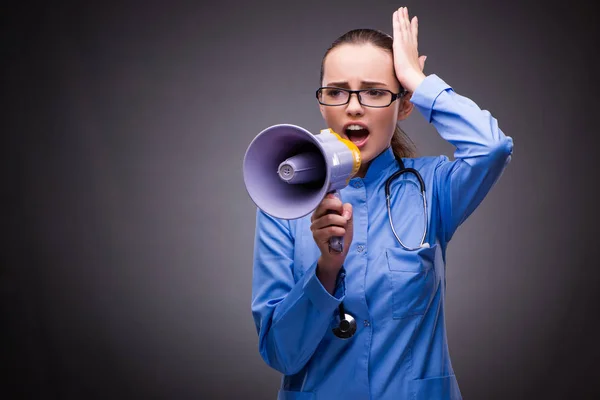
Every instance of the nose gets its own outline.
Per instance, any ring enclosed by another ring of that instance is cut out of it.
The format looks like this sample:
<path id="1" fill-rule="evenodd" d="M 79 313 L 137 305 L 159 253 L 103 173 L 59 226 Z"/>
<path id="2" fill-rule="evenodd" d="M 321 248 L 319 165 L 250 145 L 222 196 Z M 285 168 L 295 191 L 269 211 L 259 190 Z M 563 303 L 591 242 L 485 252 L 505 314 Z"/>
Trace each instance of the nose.
<path id="1" fill-rule="evenodd" d="M 352 115 L 362 115 L 364 111 L 363 107 L 360 103 L 358 97 L 358 93 L 351 93 L 350 96 L 349 102 L 346 107 L 346 110 L 347 114 Z"/>

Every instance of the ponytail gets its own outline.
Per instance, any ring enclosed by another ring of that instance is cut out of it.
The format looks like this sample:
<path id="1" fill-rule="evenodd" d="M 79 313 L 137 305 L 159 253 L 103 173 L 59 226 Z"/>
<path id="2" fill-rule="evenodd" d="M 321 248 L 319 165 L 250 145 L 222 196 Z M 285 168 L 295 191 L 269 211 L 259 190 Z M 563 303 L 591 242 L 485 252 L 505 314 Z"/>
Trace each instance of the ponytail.
<path id="1" fill-rule="evenodd" d="M 406 133 L 401 129 L 397 124 L 391 141 L 391 145 L 395 158 L 412 158 L 416 157 L 416 147 L 412 141 Z"/>

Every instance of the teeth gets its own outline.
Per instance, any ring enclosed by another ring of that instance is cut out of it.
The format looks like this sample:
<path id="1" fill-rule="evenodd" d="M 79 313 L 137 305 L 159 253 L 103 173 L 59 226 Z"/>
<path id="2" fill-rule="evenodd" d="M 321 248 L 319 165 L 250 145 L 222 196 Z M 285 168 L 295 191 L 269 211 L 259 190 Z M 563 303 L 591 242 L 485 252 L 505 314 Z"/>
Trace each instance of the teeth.
<path id="1" fill-rule="evenodd" d="M 365 129 L 365 128 L 359 125 L 350 125 L 345 129 L 350 130 L 358 130 Z"/>

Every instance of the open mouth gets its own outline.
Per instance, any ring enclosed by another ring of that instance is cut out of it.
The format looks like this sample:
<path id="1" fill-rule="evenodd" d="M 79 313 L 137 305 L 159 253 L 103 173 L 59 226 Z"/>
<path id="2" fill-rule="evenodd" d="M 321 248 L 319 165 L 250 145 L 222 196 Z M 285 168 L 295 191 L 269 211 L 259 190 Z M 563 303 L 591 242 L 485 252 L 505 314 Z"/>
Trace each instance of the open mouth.
<path id="1" fill-rule="evenodd" d="M 355 124 L 351 124 L 346 127 L 344 131 L 349 140 L 355 144 L 359 148 L 363 146 L 367 142 L 369 135 L 369 131 L 365 126 Z"/>

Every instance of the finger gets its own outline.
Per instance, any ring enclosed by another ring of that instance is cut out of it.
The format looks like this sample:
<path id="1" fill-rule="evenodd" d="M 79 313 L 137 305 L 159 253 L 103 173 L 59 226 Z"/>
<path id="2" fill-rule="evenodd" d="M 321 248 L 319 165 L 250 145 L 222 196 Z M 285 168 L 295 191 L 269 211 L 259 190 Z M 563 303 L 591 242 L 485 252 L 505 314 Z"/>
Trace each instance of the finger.
<path id="1" fill-rule="evenodd" d="M 400 17 L 403 24 L 404 25 L 406 21 L 407 8 L 405 7 L 401 7 L 401 13 Z"/>
<path id="2" fill-rule="evenodd" d="M 424 70 L 424 66 L 427 56 L 420 56 L 419 59 L 419 64 L 421 68 L 422 72 Z"/>
<path id="3" fill-rule="evenodd" d="M 411 22 L 411 28 L 413 37 L 412 38 L 416 46 L 418 42 L 418 20 L 416 16 L 414 16 Z"/>
<path id="4" fill-rule="evenodd" d="M 408 39 L 408 29 L 406 19 L 406 7 L 401 7 L 399 17 L 400 27 L 400 31 L 402 39 L 405 41 Z"/>
<path id="5" fill-rule="evenodd" d="M 335 214 L 327 214 L 315 220 L 311 225 L 311 230 L 314 231 L 330 226 L 335 226 L 346 227 L 347 222 L 347 218 L 341 215 Z"/>
<path id="6" fill-rule="evenodd" d="M 400 39 L 402 34 L 401 16 L 402 14 L 402 7 L 401 7 L 396 11 L 394 21 L 396 25 L 396 31 L 397 39 Z"/>
<path id="7" fill-rule="evenodd" d="M 394 12 L 392 17 L 393 31 L 393 35 L 396 36 L 399 30 L 398 14 L 398 10 Z"/>
<path id="8" fill-rule="evenodd" d="M 413 43 L 415 38 L 414 34 L 413 23 L 414 17 L 411 19 L 408 12 L 408 10 L 407 8 L 406 15 L 406 22 L 409 35 L 409 40 Z"/>
<path id="9" fill-rule="evenodd" d="M 399 9 L 394 13 L 393 20 L 393 30 L 394 36 L 393 36 L 395 40 L 400 40 L 401 38 L 401 28 L 400 21 L 401 9 Z"/>
<path id="10" fill-rule="evenodd" d="M 353 206 L 349 203 L 344 203 L 342 207 L 343 211 L 342 212 L 342 216 L 346 219 L 351 219 L 353 210 L 352 207 Z"/>
<path id="11" fill-rule="evenodd" d="M 342 217 L 346 219 L 346 221 L 352 221 L 353 219 L 353 209 L 351 204 L 349 203 L 345 203 L 343 206 L 343 208 Z"/>
<path id="12" fill-rule="evenodd" d="M 353 212 L 352 205 L 348 203 L 344 204 L 344 210 L 343 215 L 347 215 L 346 232 L 349 237 L 344 240 L 349 244 L 352 238 L 351 237 L 353 233 Z"/>
<path id="13" fill-rule="evenodd" d="M 404 19 L 405 17 L 405 22 L 407 34 L 407 41 L 413 42 L 413 33 L 411 20 L 409 16 L 408 9 L 406 6 L 405 10 L 405 14 Z"/>
<path id="14" fill-rule="evenodd" d="M 352 207 L 350 203 L 346 203 L 342 206 L 342 210 L 339 214 L 335 213 L 327 213 L 318 218 L 315 218 L 312 222 L 310 229 L 313 231 L 320 229 L 327 226 L 334 225 L 345 227 L 347 223 L 348 219 L 352 218 Z"/>
<path id="15" fill-rule="evenodd" d="M 314 232 L 313 237 L 317 243 L 324 244 L 328 243 L 331 237 L 340 237 L 338 236 L 344 237 L 346 233 L 346 229 L 336 226 L 328 226 L 330 227 L 325 227 Z"/>
<path id="16" fill-rule="evenodd" d="M 313 213 L 311 220 L 313 221 L 321 217 L 331 211 L 336 213 L 341 214 L 343 210 L 342 208 L 342 204 L 341 200 L 333 196 L 327 195 L 321 202 L 317 207 Z"/>

